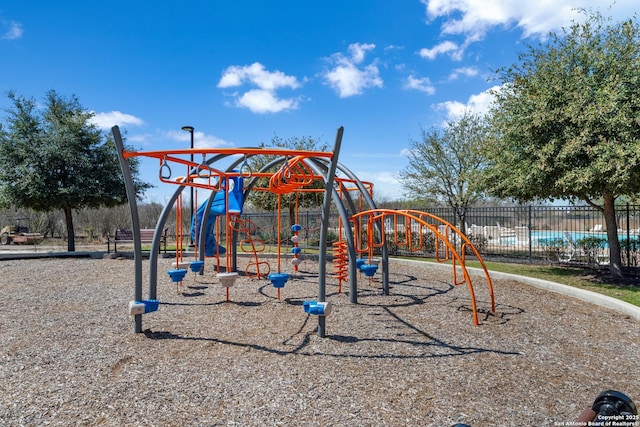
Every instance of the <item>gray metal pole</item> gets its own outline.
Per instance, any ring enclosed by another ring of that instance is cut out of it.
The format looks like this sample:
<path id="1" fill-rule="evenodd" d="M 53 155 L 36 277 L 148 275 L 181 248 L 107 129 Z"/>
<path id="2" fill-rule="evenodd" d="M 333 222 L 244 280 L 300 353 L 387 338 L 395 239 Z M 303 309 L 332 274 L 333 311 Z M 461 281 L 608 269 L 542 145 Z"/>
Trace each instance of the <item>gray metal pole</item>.
<path id="1" fill-rule="evenodd" d="M 362 182 L 353 172 L 340 163 L 338 166 L 340 171 L 355 182 L 360 191 L 361 196 L 367 203 L 371 209 L 376 209 L 375 203 L 364 186 Z M 350 264 L 351 302 L 356 303 L 357 301 L 357 289 L 356 285 L 357 281 L 356 276 L 356 257 L 354 247 L 349 247 L 350 259 Z M 388 295 L 389 293 L 389 276 L 388 257 L 389 257 L 387 245 L 383 245 L 382 250 L 382 272 L 383 294 Z"/>
<path id="2" fill-rule="evenodd" d="M 357 303 L 357 279 L 356 256 L 353 231 L 350 225 L 348 213 L 338 191 L 334 188 L 332 193 L 333 201 L 344 224 L 344 233 L 347 244 L 349 260 L 349 297 L 351 303 Z M 327 176 L 328 169 L 321 159 L 314 158 L 309 166 L 319 175 Z M 349 205 L 351 212 L 357 211 L 349 194 L 345 193 L 343 196 Z M 339 163 L 337 169 L 342 170 Z M 322 168 L 322 171 L 318 171 L 317 168 Z"/>
<path id="3" fill-rule="evenodd" d="M 137 207 L 135 188 L 128 162 L 123 156 L 124 146 L 119 128 L 118 126 L 113 126 L 112 132 L 116 146 L 120 165 L 123 175 L 131 216 L 134 245 L 134 301 L 142 301 L 142 256 L 140 232 L 140 225 Z M 135 322 L 134 333 L 142 333 L 142 315 L 138 314 L 134 316 Z"/>
<path id="4" fill-rule="evenodd" d="M 158 257 L 160 245 L 159 237 L 165 225 L 173 207 L 181 192 L 184 190 L 185 186 L 179 186 L 174 193 L 165 206 L 158 220 L 154 237 L 154 241 L 152 243 L 152 251 L 150 255 L 149 272 L 149 299 L 157 299 L 158 265 Z M 205 161 L 207 165 L 211 165 L 229 156 L 228 154 L 219 154 Z M 201 254 L 199 259 L 203 261 L 204 249 L 199 248 Z M 200 227 L 205 229 L 207 222 L 203 222 Z M 194 168 L 191 173 L 197 173 L 197 168 Z M 232 165 L 232 167 L 238 163 L 239 161 Z M 204 238 L 200 240 L 204 243 Z"/>
<path id="5" fill-rule="evenodd" d="M 157 241 L 156 239 L 164 228 L 168 218 L 171 213 L 172 208 L 176 201 L 180 193 L 185 188 L 181 185 L 178 190 L 174 194 L 168 201 L 161 214 L 156 225 L 154 239 L 152 243 L 152 249 L 150 254 L 149 267 L 149 299 L 157 299 L 157 289 L 158 273 L 157 269 L 159 254 L 160 242 L 158 237 Z"/>
<path id="6" fill-rule="evenodd" d="M 325 185 L 325 189 L 322 216 L 322 224 L 320 232 L 319 275 L 318 302 L 324 302 L 326 299 L 326 256 L 328 227 L 334 180 L 344 128 L 338 128 L 331 162 Z M 326 331 L 326 316 L 318 316 L 318 336 L 324 339 Z"/>
<path id="7" fill-rule="evenodd" d="M 189 225 L 194 221 L 194 187 L 190 184 L 190 218 Z M 192 151 L 194 147 L 194 131 L 195 130 L 191 129 L 190 134 L 190 147 Z M 191 233 L 189 233 L 190 239 L 190 244 L 192 245 L 194 244 L 193 239 Z M 191 151 L 190 158 L 191 163 L 193 163 L 194 159 L 193 151 L 192 153 Z M 194 173 L 191 170 L 190 173 Z M 192 181 L 189 178 L 188 181 Z M 195 172 L 197 173 L 197 169 Z"/>

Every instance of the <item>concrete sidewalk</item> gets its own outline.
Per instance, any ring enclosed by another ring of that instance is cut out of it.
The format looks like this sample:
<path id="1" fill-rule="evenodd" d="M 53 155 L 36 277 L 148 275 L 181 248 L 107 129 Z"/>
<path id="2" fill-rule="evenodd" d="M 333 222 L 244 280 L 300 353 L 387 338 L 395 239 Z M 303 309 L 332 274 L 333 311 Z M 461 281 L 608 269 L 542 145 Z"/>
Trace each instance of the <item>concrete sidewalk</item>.
<path id="1" fill-rule="evenodd" d="M 0 260 L 30 259 L 45 258 L 58 258 L 79 257 L 102 258 L 106 252 L 105 245 L 76 245 L 77 251 L 71 252 L 67 252 L 67 245 L 19 245 L 12 244 L 8 245 L 0 245 Z"/>

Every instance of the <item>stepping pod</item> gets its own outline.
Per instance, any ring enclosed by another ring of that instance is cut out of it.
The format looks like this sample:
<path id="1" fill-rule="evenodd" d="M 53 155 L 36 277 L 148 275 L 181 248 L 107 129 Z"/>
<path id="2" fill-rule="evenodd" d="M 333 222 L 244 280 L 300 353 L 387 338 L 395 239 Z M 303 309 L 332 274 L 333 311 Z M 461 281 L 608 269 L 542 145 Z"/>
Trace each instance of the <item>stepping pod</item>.
<path id="1" fill-rule="evenodd" d="M 191 261 L 189 266 L 192 272 L 197 273 L 199 273 L 202 269 L 204 265 L 204 261 Z"/>
<path id="2" fill-rule="evenodd" d="M 182 281 L 187 273 L 187 269 L 180 268 L 176 269 L 168 270 L 168 274 L 173 282 L 178 283 Z"/>
<path id="3" fill-rule="evenodd" d="M 232 287 L 234 283 L 238 276 L 238 272 L 231 272 L 227 273 L 218 273 L 216 277 L 220 280 L 222 286 L 226 288 Z"/>
<path id="4" fill-rule="evenodd" d="M 268 277 L 272 284 L 275 288 L 283 288 L 288 280 L 290 276 L 286 273 L 271 273 Z"/>
<path id="5" fill-rule="evenodd" d="M 158 310 L 159 306 L 159 300 L 142 300 L 140 301 L 130 301 L 129 306 L 129 315 L 135 315 L 153 312 Z"/>
<path id="6" fill-rule="evenodd" d="M 330 314 L 332 310 L 332 305 L 328 302 L 308 301 L 304 301 L 303 306 L 305 313 L 322 316 L 326 316 Z"/>
<path id="7" fill-rule="evenodd" d="M 373 277 L 375 274 L 377 270 L 378 266 L 374 264 L 362 264 L 361 269 L 367 278 L 368 277 Z"/>

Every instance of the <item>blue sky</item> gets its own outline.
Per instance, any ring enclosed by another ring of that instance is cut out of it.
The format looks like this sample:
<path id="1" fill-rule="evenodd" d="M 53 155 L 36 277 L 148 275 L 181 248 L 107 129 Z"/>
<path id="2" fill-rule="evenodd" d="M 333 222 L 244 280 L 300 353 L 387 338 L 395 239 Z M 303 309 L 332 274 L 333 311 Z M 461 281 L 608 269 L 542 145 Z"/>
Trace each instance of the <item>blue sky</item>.
<path id="1" fill-rule="evenodd" d="M 183 125 L 194 125 L 196 147 L 249 147 L 278 138 L 310 136 L 332 145 L 338 126 L 346 128 L 339 160 L 362 179 L 374 182 L 376 194 L 388 199 L 402 198 L 403 190 L 396 177 L 408 162 L 404 153 L 411 140 L 419 139 L 422 129 L 440 125 L 468 107 L 482 113 L 491 101 L 487 91 L 499 83 L 493 79 L 495 69 L 515 63 L 518 53 L 579 17 L 575 8 L 597 8 L 616 19 L 628 18 L 640 9 L 632 0 L 619 0 L 611 7 L 599 0 L 546 0 L 530 2 L 519 0 L 326 0 L 318 3 L 301 0 L 263 1 L 111 1 L 98 7 L 91 2 L 2 0 L 0 4 L 0 109 L 8 108 L 7 91 L 41 100 L 51 88 L 65 96 L 76 95 L 84 107 L 96 113 L 96 122 L 107 130 L 116 123 L 127 132 L 128 142 L 141 150 L 189 148 L 189 133 L 180 130 Z M 157 185 L 147 195 L 148 200 L 162 202 L 176 189 L 157 182 L 158 166 L 155 161 L 144 161 L 141 178 Z"/>

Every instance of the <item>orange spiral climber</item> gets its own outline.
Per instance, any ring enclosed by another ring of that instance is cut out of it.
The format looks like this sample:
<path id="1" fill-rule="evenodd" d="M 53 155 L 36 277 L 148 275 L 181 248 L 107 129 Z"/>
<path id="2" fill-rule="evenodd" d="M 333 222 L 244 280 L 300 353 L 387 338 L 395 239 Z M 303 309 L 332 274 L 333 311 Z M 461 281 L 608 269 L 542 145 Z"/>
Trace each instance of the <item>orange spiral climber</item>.
<path id="1" fill-rule="evenodd" d="M 348 282 L 348 265 L 347 244 L 348 243 L 342 240 L 333 243 L 333 275 L 338 281 L 338 293 L 341 293 L 342 282 Z"/>
<path id="2" fill-rule="evenodd" d="M 296 156 L 286 160 L 282 167 L 275 173 L 271 177 L 269 183 L 269 190 L 276 194 L 287 194 L 311 184 L 316 177 L 304 161 L 305 156 Z"/>

